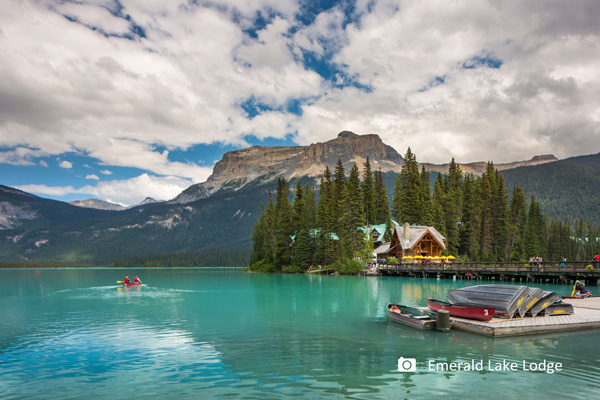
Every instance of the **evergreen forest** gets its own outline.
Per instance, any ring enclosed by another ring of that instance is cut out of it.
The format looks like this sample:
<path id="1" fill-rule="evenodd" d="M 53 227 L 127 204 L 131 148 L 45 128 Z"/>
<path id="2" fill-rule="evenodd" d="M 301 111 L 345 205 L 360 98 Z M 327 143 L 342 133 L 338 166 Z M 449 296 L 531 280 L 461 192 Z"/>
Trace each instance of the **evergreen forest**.
<path id="1" fill-rule="evenodd" d="M 404 157 L 405 163 L 395 182 L 392 198 L 388 198 L 381 171 L 372 171 L 368 158 L 360 170 L 355 164 L 347 175 L 340 159 L 332 172 L 326 167 L 317 187 L 298 182 L 292 189 L 284 178 L 279 178 L 275 195 L 269 192 L 267 204 L 262 206 L 262 213 L 255 225 L 252 237 L 253 247 L 250 264 L 252 270 L 268 272 L 304 272 L 311 264 L 335 268 L 342 273 L 355 273 L 364 268 L 361 259 L 369 260 L 373 252 L 373 245 L 363 226 L 386 224 L 385 242 L 391 240 L 394 223 L 433 226 L 447 239 L 445 255 L 455 255 L 458 261 L 500 262 L 505 261 L 526 261 L 531 257 L 540 257 L 548 261 L 582 261 L 589 260 L 600 251 L 600 231 L 597 225 L 583 219 L 569 220 L 550 219 L 542 213 L 539 203 L 535 196 L 527 194 L 518 186 L 512 187 L 509 193 L 503 177 L 490 161 L 481 177 L 464 173 L 452 158 L 447 175 L 440 174 L 431 182 L 430 174 L 424 167 L 419 169 L 416 157 L 409 148 Z"/>

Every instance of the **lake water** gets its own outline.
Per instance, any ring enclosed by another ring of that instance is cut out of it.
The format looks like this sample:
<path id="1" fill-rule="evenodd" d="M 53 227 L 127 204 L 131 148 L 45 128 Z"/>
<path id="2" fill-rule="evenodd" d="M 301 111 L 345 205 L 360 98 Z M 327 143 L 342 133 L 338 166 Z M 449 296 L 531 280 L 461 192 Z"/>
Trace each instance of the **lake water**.
<path id="1" fill-rule="evenodd" d="M 443 395 L 450 399 L 479 398 L 560 399 L 600 397 L 600 330 L 494 339 L 453 330 L 448 333 L 419 331 L 389 321 L 384 308 L 389 301 L 412 305 L 426 305 L 427 296 L 445 300 L 448 289 L 474 284 L 470 282 L 414 278 L 284 275 L 249 274 L 239 270 L 165 269 L 126 270 L 130 278 L 138 274 L 145 285 L 124 289 L 115 281 L 122 280 L 124 271 L 112 269 L 74 270 L 41 270 L 38 276 L 31 270 L 0 270 L 0 399 L 109 399 L 220 398 L 276 399 L 284 397 L 339 399 L 426 399 Z M 472 364 L 476 370 L 447 371 L 430 369 L 430 362 Z M 535 363 L 562 363 L 562 370 L 554 373 L 529 371 Z M 416 372 L 398 372 L 398 357 L 416 358 Z M 538 285 L 561 294 L 571 292 L 568 286 Z"/>

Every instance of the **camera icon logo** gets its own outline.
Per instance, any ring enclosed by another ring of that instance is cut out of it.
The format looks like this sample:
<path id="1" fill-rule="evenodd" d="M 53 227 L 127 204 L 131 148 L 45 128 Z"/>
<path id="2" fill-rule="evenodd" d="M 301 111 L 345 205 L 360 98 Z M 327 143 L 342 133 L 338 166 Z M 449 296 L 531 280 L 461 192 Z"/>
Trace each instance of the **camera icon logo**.
<path id="1" fill-rule="evenodd" d="M 416 359 L 414 358 L 408 358 L 400 357 L 398 360 L 398 371 L 401 372 L 416 372 Z"/>

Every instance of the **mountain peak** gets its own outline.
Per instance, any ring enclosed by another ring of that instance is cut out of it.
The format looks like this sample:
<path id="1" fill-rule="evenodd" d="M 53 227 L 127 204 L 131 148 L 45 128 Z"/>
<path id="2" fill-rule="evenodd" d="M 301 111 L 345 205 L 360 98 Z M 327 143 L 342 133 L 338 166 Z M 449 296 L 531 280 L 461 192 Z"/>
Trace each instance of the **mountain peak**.
<path id="1" fill-rule="evenodd" d="M 338 134 L 338 138 L 343 137 L 355 137 L 360 136 L 350 131 L 343 131 Z"/>
<path id="2" fill-rule="evenodd" d="M 112 203 L 97 199 L 91 198 L 91 199 L 71 201 L 69 204 L 79 207 L 90 208 L 102 210 L 107 210 L 120 211 L 126 208 L 118 204 Z"/>
<path id="3" fill-rule="evenodd" d="M 327 166 L 332 170 L 340 159 L 347 172 L 355 164 L 361 168 L 368 157 L 373 170 L 380 169 L 384 172 L 391 171 L 399 171 L 404 162 L 403 158 L 395 149 L 383 143 L 380 137 L 374 134 L 358 135 L 349 131 L 343 131 L 338 134 L 336 138 L 322 143 L 315 143 L 308 146 L 264 147 L 255 146 L 226 153 L 220 161 L 216 163 L 212 174 L 205 183 L 193 185 L 173 200 L 177 202 L 189 202 L 200 198 L 207 197 L 221 188 L 227 188 L 236 190 L 256 179 L 263 177 L 283 176 L 287 179 L 304 176 L 315 177 L 321 175 Z"/>

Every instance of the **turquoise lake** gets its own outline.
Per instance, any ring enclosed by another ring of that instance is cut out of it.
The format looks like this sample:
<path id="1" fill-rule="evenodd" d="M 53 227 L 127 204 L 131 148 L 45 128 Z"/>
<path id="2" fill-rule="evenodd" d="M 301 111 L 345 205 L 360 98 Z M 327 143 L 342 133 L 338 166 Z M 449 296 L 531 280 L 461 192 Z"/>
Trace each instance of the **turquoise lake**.
<path id="1" fill-rule="evenodd" d="M 250 274 L 237 270 L 209 269 L 150 269 L 136 270 L 96 269 L 49 270 L 0 270 L 0 399 L 190 399 L 219 398 L 276 399 L 283 398 L 426 399 L 443 395 L 450 399 L 481 398 L 557 399 L 600 398 L 600 329 L 495 339 L 453 330 L 447 333 L 435 331 L 423 332 L 389 321 L 384 308 L 389 301 L 424 307 L 427 296 L 445 300 L 448 289 L 484 283 L 416 278 Z M 430 362 L 483 363 L 483 370 L 439 371 L 429 369 Z M 534 372 L 522 366 L 543 363 L 562 363 L 562 371 Z M 398 357 L 416 358 L 416 372 L 398 372 Z M 124 290 L 116 281 L 123 279 L 125 271 L 131 279 L 137 274 L 145 284 Z M 562 295 L 570 293 L 570 286 L 535 285 Z M 505 365 L 515 362 L 516 370 L 489 370 L 488 366 Z M 590 289 L 598 296 L 598 286 Z"/>

